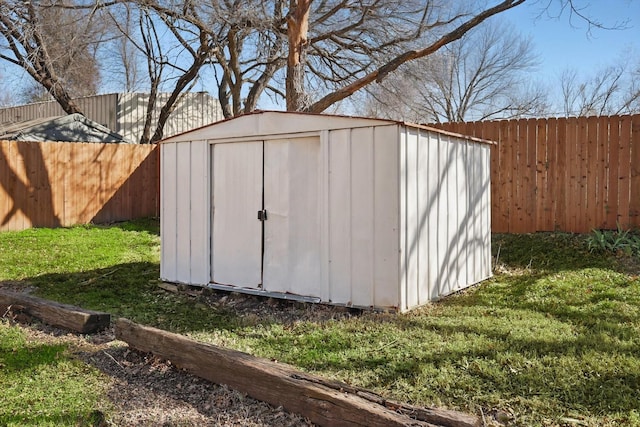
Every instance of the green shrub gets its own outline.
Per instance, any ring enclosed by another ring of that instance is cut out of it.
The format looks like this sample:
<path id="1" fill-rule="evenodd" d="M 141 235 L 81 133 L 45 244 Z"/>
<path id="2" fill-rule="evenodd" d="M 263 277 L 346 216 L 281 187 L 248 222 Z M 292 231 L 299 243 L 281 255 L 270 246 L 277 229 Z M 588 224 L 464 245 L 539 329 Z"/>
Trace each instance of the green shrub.
<path id="1" fill-rule="evenodd" d="M 607 252 L 629 256 L 640 256 L 640 234 L 634 232 L 630 230 L 625 230 L 618 224 L 617 230 L 600 230 L 594 229 L 591 234 L 587 237 L 587 244 L 590 252 Z"/>

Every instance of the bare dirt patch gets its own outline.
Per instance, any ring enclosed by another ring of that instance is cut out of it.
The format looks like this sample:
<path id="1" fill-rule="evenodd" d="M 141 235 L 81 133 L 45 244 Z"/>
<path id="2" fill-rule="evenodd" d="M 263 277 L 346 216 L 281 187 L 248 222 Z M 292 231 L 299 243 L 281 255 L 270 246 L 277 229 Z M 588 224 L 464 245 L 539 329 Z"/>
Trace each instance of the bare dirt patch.
<path id="1" fill-rule="evenodd" d="M 75 356 L 107 375 L 111 382 L 107 395 L 111 407 L 104 419 L 104 426 L 245 426 L 249 427 L 278 426 L 314 426 L 308 420 L 284 410 L 256 400 L 221 385 L 214 384 L 189 374 L 175 367 L 169 362 L 132 350 L 124 343 L 115 340 L 112 329 L 90 335 L 73 334 L 57 328 L 37 323 L 23 328 L 31 337 L 41 342 L 69 344 Z"/>

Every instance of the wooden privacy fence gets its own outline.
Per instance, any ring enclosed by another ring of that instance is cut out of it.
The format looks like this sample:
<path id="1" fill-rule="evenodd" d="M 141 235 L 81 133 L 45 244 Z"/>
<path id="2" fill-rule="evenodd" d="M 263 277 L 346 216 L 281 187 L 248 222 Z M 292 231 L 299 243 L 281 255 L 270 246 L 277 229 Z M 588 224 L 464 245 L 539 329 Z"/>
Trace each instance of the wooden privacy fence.
<path id="1" fill-rule="evenodd" d="M 159 173 L 159 151 L 156 146 L 146 145 L 80 143 L 0 141 L 0 230 L 20 230 L 32 227 L 54 227 L 93 222 L 103 223 L 158 215 Z"/>
<path id="2" fill-rule="evenodd" d="M 588 232 L 594 229 L 614 229 L 619 224 L 626 228 L 640 226 L 640 115 L 625 116 L 536 119 L 444 124 L 437 126 L 443 129 L 496 141 L 499 145 L 492 147 L 491 158 L 492 232 L 522 233 L 542 231 Z"/>

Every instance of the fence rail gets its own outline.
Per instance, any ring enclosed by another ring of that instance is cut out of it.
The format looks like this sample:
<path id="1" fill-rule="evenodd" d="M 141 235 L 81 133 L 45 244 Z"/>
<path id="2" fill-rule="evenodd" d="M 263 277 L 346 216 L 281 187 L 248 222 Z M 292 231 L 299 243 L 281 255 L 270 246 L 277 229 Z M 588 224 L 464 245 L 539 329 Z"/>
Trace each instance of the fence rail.
<path id="1" fill-rule="evenodd" d="M 0 141 L 0 231 L 11 230 L 20 230 L 32 227 L 46 227 L 67 226 L 90 222 L 103 223 L 158 215 L 159 181 L 158 177 L 159 151 L 156 146 L 146 145 L 78 143 Z"/>
<path id="2" fill-rule="evenodd" d="M 593 229 L 614 229 L 619 224 L 624 227 L 640 227 L 640 115 L 620 116 L 517 120 L 443 124 L 438 127 L 451 131 L 497 141 L 491 152 L 492 204 L 492 232 L 522 233 L 544 231 L 588 232 Z"/>

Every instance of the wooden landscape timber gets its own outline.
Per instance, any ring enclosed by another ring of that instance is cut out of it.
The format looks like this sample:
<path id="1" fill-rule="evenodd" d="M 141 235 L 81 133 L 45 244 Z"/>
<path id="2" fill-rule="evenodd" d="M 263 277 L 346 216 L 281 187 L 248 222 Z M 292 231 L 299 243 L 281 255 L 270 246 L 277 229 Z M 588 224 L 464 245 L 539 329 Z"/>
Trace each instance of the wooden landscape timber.
<path id="1" fill-rule="evenodd" d="M 77 307 L 43 299 L 28 295 L 0 289 L 0 316 L 4 316 L 9 315 L 19 321 L 25 321 L 32 317 L 40 320 L 45 323 L 83 334 L 96 332 L 109 326 L 111 317 L 108 313 L 87 310 Z"/>
<path id="2" fill-rule="evenodd" d="M 314 423 L 323 426 L 367 426 L 372 427 L 423 426 L 472 427 L 481 425 L 480 419 L 475 416 L 442 409 L 417 407 L 387 400 L 373 392 L 353 387 L 346 384 L 327 380 L 299 371 L 288 365 L 255 357 L 245 353 L 195 341 L 180 335 L 137 324 L 125 319 L 117 319 L 115 327 L 115 337 L 138 351 L 152 353 L 197 376 L 216 383 L 223 384 L 252 397 L 306 417 Z"/>

